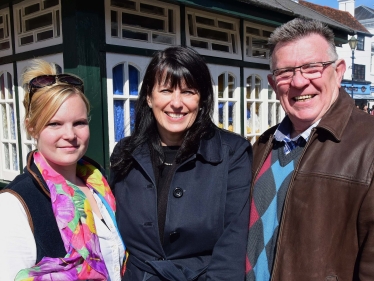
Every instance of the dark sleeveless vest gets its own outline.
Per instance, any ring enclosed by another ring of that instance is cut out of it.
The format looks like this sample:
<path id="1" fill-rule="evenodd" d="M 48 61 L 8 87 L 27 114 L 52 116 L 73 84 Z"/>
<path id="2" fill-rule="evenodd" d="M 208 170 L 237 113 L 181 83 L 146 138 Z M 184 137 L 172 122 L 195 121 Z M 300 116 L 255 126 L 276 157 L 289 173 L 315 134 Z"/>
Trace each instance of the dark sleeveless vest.
<path id="1" fill-rule="evenodd" d="M 53 213 L 49 190 L 38 169 L 34 163 L 32 152 L 28 156 L 28 162 L 23 174 L 18 176 L 3 190 L 0 192 L 8 192 L 16 196 L 20 200 L 27 214 L 30 226 L 35 238 L 37 253 L 36 264 L 45 256 L 54 258 L 59 257 L 63 257 L 67 254 L 59 231 L 55 217 Z"/>

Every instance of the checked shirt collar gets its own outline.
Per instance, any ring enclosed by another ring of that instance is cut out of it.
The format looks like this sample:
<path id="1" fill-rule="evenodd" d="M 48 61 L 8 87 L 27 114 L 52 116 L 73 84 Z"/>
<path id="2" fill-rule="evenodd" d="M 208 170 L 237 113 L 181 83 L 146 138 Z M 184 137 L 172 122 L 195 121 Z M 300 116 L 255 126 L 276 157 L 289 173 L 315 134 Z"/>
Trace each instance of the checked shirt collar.
<path id="1" fill-rule="evenodd" d="M 291 133 L 292 128 L 292 124 L 288 116 L 286 116 L 279 125 L 274 135 L 275 140 L 279 142 L 283 142 L 285 143 L 284 150 L 285 155 L 289 154 L 295 147 L 299 146 L 307 141 L 311 133 L 312 129 L 318 125 L 320 121 L 320 120 L 317 121 L 313 124 L 306 130 L 305 131 L 294 138 L 291 139 L 290 135 Z"/>

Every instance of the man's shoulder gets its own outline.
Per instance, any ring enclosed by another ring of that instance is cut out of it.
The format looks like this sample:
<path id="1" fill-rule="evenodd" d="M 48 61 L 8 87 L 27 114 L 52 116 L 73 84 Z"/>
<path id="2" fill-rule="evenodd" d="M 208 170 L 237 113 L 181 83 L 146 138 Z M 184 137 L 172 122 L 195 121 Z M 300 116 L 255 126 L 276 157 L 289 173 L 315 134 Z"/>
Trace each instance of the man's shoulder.
<path id="1" fill-rule="evenodd" d="M 366 137 L 370 138 L 374 137 L 374 116 L 371 115 L 360 110 L 353 109 L 351 116 L 347 125 L 347 128 L 346 133 L 352 135 L 352 137 L 355 137 L 354 134 L 359 134 L 360 138 L 364 138 Z"/>
<path id="2" fill-rule="evenodd" d="M 261 134 L 256 142 L 257 143 L 266 143 L 270 138 L 270 137 L 274 135 L 279 125 L 279 124 L 276 125 L 268 129 Z"/>

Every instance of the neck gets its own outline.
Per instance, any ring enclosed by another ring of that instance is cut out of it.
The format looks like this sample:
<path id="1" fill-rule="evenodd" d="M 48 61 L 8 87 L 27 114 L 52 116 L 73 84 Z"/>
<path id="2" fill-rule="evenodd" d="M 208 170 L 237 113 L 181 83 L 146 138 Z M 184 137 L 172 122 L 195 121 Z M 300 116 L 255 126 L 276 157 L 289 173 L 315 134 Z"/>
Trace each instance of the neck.
<path id="1" fill-rule="evenodd" d="M 161 144 L 163 146 L 181 146 L 183 142 L 183 138 L 182 136 L 178 134 L 179 135 L 167 134 L 169 135 L 164 134 L 160 134 Z"/>
<path id="2" fill-rule="evenodd" d="M 292 131 L 290 136 L 292 137 L 290 138 L 293 138 L 299 135 L 305 131 L 305 129 L 298 129 L 292 128 Z"/>

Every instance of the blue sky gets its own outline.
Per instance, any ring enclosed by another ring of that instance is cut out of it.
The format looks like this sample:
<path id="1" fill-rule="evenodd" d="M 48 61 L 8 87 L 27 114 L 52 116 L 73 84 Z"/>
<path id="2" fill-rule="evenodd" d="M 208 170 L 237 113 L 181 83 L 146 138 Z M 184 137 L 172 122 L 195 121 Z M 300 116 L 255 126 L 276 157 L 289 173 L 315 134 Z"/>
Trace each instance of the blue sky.
<path id="1" fill-rule="evenodd" d="M 336 0 L 304 0 L 306 1 L 320 5 L 327 6 L 338 9 L 338 1 Z M 363 5 L 371 8 L 374 9 L 374 1 L 372 0 L 356 0 L 355 3 L 355 7 L 357 7 L 361 5 Z"/>

